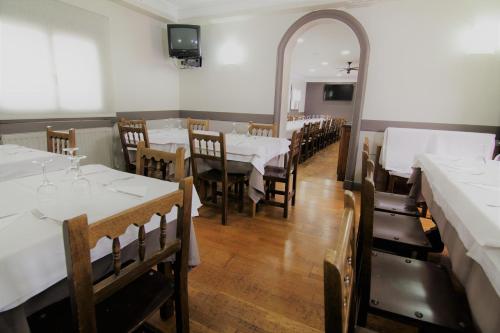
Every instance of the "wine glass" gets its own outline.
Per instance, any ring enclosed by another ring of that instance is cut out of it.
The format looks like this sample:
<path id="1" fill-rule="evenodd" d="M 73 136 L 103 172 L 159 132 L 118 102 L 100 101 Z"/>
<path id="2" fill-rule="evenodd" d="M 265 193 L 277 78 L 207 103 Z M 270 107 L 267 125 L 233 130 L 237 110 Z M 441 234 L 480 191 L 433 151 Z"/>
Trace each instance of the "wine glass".
<path id="1" fill-rule="evenodd" d="M 182 129 L 182 123 L 180 119 L 177 119 L 177 121 L 178 129 Z"/>
<path id="2" fill-rule="evenodd" d="M 234 121 L 232 124 L 232 132 L 230 133 L 234 134 L 237 134 L 236 125 L 236 124 Z"/>
<path id="3" fill-rule="evenodd" d="M 47 165 L 53 162 L 53 159 L 49 159 L 40 161 L 36 160 L 31 162 L 35 164 L 40 165 L 42 172 L 42 180 L 41 184 L 37 188 L 37 196 L 38 202 L 42 204 L 46 204 L 55 201 L 55 197 L 58 189 L 58 187 L 48 179 L 46 169 Z"/>
<path id="4" fill-rule="evenodd" d="M 71 174 L 71 175 L 73 179 L 75 174 L 78 170 L 77 164 L 76 166 L 77 161 L 75 158 L 76 152 L 80 149 L 77 147 L 73 147 L 71 148 L 63 148 L 63 152 L 65 152 L 70 163 L 69 167 L 66 170 L 66 174 Z"/>
<path id="5" fill-rule="evenodd" d="M 74 194 L 81 199 L 85 199 L 85 200 L 89 199 L 90 195 L 90 181 L 84 177 L 80 165 L 80 161 L 88 157 L 84 155 L 75 155 L 73 158 L 74 171 L 73 172 L 73 180 L 71 185 L 73 190 Z"/>

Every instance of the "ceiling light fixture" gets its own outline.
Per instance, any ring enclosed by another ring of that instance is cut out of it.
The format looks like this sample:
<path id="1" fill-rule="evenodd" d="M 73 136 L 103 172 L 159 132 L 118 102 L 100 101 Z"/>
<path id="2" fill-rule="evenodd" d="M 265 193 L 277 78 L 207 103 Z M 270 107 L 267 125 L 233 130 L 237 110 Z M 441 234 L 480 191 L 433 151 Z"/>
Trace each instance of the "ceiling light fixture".
<path id="1" fill-rule="evenodd" d="M 320 64 L 323 66 L 327 66 L 329 63 L 325 61 L 324 61 Z"/>
<path id="2" fill-rule="evenodd" d="M 350 50 L 342 50 L 341 53 L 341 55 L 350 55 L 351 51 L 350 53 Z"/>
<path id="3" fill-rule="evenodd" d="M 316 69 L 312 68 L 311 69 L 310 67 L 309 72 L 311 72 L 311 73 L 316 71 Z"/>
<path id="4" fill-rule="evenodd" d="M 304 39 L 302 38 L 298 38 L 297 40 L 297 44 L 298 43 L 300 44 L 304 42 Z"/>

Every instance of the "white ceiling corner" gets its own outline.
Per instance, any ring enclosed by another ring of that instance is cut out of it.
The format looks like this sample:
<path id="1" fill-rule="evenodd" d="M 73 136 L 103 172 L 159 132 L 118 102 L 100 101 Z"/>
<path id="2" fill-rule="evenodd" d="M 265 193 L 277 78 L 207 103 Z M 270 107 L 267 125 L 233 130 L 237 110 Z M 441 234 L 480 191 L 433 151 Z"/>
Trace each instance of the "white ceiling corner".
<path id="1" fill-rule="evenodd" d="M 304 8 L 311 8 L 323 6 L 329 6 L 333 8 L 346 8 L 370 6 L 378 2 L 389 1 L 391 0 L 113 0 L 115 1 L 155 16 L 174 22 L 191 19 L 205 17 L 221 17 L 233 15 L 244 12 L 273 11 L 286 10 Z"/>

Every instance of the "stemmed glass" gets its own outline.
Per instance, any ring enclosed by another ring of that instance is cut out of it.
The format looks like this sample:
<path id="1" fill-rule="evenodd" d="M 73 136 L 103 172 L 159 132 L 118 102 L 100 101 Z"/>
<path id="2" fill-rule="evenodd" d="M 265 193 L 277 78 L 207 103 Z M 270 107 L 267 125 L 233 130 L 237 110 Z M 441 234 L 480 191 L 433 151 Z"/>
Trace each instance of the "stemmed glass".
<path id="1" fill-rule="evenodd" d="M 40 165 L 42 172 L 42 180 L 41 184 L 37 188 L 37 197 L 40 203 L 47 203 L 55 199 L 55 195 L 58 189 L 58 187 L 48 179 L 46 169 L 47 165 L 53 162 L 53 159 L 46 159 L 48 160 L 36 161 L 38 160 L 32 161 L 32 163 Z"/>
<path id="2" fill-rule="evenodd" d="M 232 124 L 232 132 L 230 133 L 234 134 L 237 134 L 236 125 L 236 124 L 234 121 Z"/>
<path id="3" fill-rule="evenodd" d="M 182 124 L 180 119 L 177 120 L 178 129 L 182 129 Z"/>
<path id="4" fill-rule="evenodd" d="M 79 150 L 75 147 L 76 148 L 65 148 L 62 150 L 68 153 L 68 158 L 70 161 L 70 166 L 66 172 L 71 175 L 73 180 L 72 183 L 72 187 L 75 193 L 80 195 L 81 194 L 85 195 L 90 193 L 90 181 L 84 177 L 80 167 L 80 161 L 88 157 L 84 155 L 78 155 L 74 154 Z"/>

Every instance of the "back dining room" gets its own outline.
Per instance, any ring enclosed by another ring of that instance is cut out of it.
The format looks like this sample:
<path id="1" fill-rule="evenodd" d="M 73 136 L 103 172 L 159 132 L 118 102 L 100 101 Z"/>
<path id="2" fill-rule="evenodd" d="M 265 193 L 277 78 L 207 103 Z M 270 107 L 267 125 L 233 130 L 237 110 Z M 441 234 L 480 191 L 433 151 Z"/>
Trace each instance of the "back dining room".
<path id="1" fill-rule="evenodd" d="M 500 332 L 500 1 L 491 0 L 0 0 L 0 333 L 68 332 L 329 333 Z"/>

